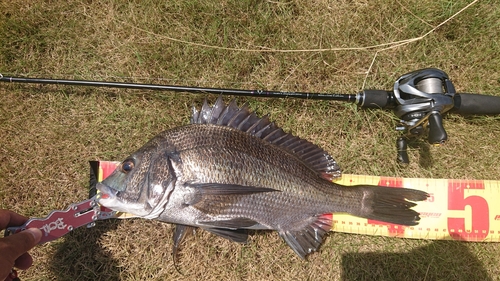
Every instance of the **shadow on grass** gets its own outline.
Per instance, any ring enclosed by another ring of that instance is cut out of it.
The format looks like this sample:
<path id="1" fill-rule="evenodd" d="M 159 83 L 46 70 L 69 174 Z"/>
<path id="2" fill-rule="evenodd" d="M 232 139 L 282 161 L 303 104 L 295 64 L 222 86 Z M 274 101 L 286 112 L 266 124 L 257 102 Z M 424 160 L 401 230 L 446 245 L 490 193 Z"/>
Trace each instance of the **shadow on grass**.
<path id="1" fill-rule="evenodd" d="M 359 280 L 471 280 L 493 280 L 489 276 L 476 256 L 470 252 L 463 242 L 451 241 L 436 241 L 426 246 L 417 248 L 407 253 L 349 253 L 342 256 L 342 281 Z"/>
<path id="2" fill-rule="evenodd" d="M 120 271 L 117 261 L 113 259 L 111 254 L 102 247 L 99 242 L 100 237 L 106 232 L 115 229 L 119 225 L 119 221 L 105 221 L 97 222 L 96 226 L 90 229 L 80 228 L 66 236 L 64 242 L 56 246 L 57 248 L 56 252 L 51 260 L 50 269 L 53 274 L 55 280 L 61 281 L 74 280 L 103 280 L 116 281 L 121 280 L 120 275 Z"/>

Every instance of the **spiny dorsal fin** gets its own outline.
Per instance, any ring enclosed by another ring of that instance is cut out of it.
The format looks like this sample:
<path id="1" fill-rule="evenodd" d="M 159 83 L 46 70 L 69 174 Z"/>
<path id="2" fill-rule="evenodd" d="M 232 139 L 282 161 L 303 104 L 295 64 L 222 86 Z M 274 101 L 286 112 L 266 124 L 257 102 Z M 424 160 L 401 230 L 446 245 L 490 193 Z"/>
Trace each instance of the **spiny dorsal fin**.
<path id="1" fill-rule="evenodd" d="M 257 117 L 254 113 L 250 111 L 246 103 L 242 107 L 238 107 L 234 99 L 227 106 L 220 95 L 219 97 L 213 106 L 209 106 L 205 98 L 202 108 L 198 111 L 193 105 L 191 124 L 212 124 L 231 127 L 250 134 L 281 147 L 294 154 L 311 168 L 319 173 L 324 179 L 331 180 L 340 176 L 341 174 L 340 168 L 332 156 L 316 145 L 306 140 L 285 132 L 273 122 L 270 121 L 267 115 L 261 118 Z"/>

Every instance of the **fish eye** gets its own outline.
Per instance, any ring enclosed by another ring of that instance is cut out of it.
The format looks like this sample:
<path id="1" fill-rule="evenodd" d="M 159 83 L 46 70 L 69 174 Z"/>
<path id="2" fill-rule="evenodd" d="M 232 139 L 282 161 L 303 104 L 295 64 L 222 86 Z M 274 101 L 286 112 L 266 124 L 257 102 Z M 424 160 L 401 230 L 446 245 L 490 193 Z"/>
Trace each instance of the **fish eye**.
<path id="1" fill-rule="evenodd" d="M 135 164 L 133 160 L 132 159 L 128 159 L 124 161 L 121 166 L 121 171 L 126 174 L 127 173 L 128 173 L 133 169 Z"/>

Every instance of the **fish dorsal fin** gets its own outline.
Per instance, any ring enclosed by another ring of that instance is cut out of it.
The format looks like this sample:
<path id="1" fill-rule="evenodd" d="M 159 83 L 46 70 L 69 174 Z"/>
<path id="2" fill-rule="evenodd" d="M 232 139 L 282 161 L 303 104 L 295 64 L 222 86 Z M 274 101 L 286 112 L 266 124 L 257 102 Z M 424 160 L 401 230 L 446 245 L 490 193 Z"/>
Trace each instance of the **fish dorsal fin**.
<path id="1" fill-rule="evenodd" d="M 247 104 L 238 107 L 234 99 L 227 106 L 223 100 L 221 95 L 213 106 L 209 106 L 205 98 L 202 108 L 198 111 L 194 106 L 190 124 L 212 124 L 231 127 L 255 136 L 280 147 L 295 155 L 312 169 L 318 172 L 320 176 L 328 180 L 340 177 L 341 173 L 340 168 L 332 156 L 316 145 L 306 140 L 285 132 L 273 122 L 270 121 L 267 115 L 261 118 L 257 117 L 255 113 L 250 111 Z"/>

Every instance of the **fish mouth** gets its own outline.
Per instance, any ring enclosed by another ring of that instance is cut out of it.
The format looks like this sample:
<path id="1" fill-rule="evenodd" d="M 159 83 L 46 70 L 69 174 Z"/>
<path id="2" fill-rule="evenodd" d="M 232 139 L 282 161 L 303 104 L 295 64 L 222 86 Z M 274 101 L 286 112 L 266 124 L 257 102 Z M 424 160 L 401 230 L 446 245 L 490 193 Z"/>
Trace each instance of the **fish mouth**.
<path id="1" fill-rule="evenodd" d="M 141 217 L 145 215 L 142 204 L 135 202 L 129 202 L 119 197 L 121 192 L 117 190 L 112 188 L 107 185 L 101 182 L 96 184 L 96 189 L 98 190 L 97 199 L 98 204 L 102 206 L 117 212 L 114 218 L 126 218 Z"/>
<path id="2" fill-rule="evenodd" d="M 118 199 L 118 196 L 116 196 L 120 193 L 116 190 L 102 183 L 97 183 L 96 188 L 98 190 L 97 199 L 98 204 L 102 206 L 106 207 L 115 211 L 123 211 L 119 209 L 120 205 L 121 205 Z"/>
<path id="3" fill-rule="evenodd" d="M 112 199 L 116 199 L 116 194 L 117 196 L 118 191 L 117 191 L 102 183 L 97 183 L 96 188 L 99 192 L 98 194 L 98 198 L 97 198 L 99 203 L 103 203 L 100 201 L 104 201 Z"/>

